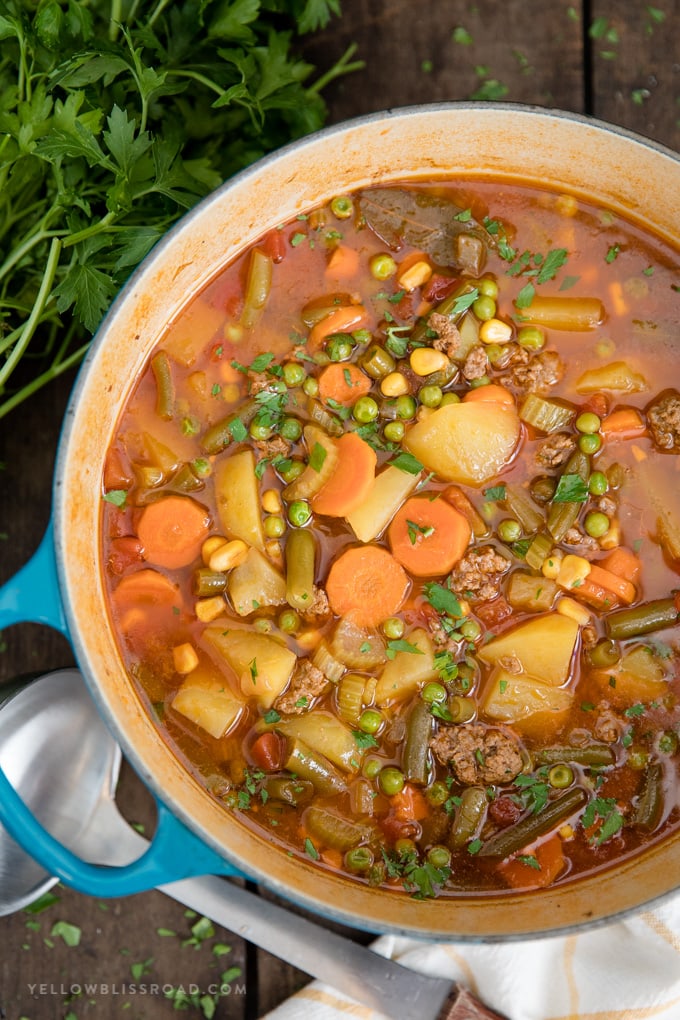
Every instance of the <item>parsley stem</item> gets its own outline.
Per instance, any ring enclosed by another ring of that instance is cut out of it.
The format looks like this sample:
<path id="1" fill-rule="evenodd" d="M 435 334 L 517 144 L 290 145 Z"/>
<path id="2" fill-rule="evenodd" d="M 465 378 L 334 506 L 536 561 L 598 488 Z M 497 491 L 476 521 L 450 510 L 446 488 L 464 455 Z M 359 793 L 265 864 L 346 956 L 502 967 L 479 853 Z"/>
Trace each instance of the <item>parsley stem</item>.
<path id="1" fill-rule="evenodd" d="M 68 248 L 72 247 L 80 242 L 106 230 L 115 220 L 115 213 L 109 212 L 97 222 L 91 224 L 82 230 L 72 234 L 64 240 L 63 247 Z"/>
<path id="2" fill-rule="evenodd" d="M 39 323 L 45 305 L 50 297 L 62 246 L 59 238 L 53 236 L 40 288 L 30 315 L 22 329 L 20 336 L 0 371 L 0 387 L 5 385 L 7 381 L 27 347 Z"/>
<path id="3" fill-rule="evenodd" d="M 315 94 L 320 92 L 332 81 L 338 77 L 358 70 L 362 70 L 365 66 L 365 61 L 359 60 L 349 63 L 351 58 L 357 50 L 357 43 L 352 43 L 334 66 L 318 79 L 313 85 L 309 86 L 308 91 Z"/>
<path id="4" fill-rule="evenodd" d="M 117 38 L 122 20 L 122 0 L 112 0 L 110 18 L 109 22 L 108 37 L 111 42 L 115 42 Z"/>
<path id="5" fill-rule="evenodd" d="M 19 263 L 30 250 L 43 241 L 50 238 L 57 238 L 63 235 L 63 231 L 53 230 L 42 230 L 32 236 L 27 238 L 25 242 L 13 251 L 0 268 L 0 279 L 1 281 L 13 268 L 17 263 Z"/>
<path id="6" fill-rule="evenodd" d="M 26 399 L 32 395 L 45 385 L 51 382 L 79 363 L 85 354 L 89 346 L 88 342 L 71 354 L 68 358 L 61 362 L 56 361 L 51 367 L 36 377 L 0 405 L 0 420 Z"/>
<path id="7" fill-rule="evenodd" d="M 158 18 L 165 8 L 170 2 L 170 0 L 159 0 L 159 2 L 151 14 L 148 20 L 147 24 L 147 28 L 152 27 L 157 18 Z"/>
<path id="8" fill-rule="evenodd" d="M 174 69 L 168 74 L 168 78 L 173 77 L 182 77 L 191 79 L 206 86 L 209 89 L 221 97 L 225 94 L 225 90 L 220 87 L 216 82 L 204 75 L 198 72 L 184 70 Z"/>

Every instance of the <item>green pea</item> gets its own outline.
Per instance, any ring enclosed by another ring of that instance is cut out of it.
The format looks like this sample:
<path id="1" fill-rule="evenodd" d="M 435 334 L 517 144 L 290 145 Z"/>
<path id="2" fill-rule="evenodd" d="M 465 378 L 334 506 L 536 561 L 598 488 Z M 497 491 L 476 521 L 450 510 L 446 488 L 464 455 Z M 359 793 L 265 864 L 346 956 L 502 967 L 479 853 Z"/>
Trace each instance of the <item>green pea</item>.
<path id="1" fill-rule="evenodd" d="M 435 385 L 425 385 L 418 391 L 418 398 L 423 406 L 431 408 L 435 408 L 441 403 L 443 395 L 441 388 Z"/>
<path id="2" fill-rule="evenodd" d="M 496 365 L 503 360 L 506 355 L 506 351 L 503 346 L 496 344 L 490 344 L 485 347 L 487 358 L 492 365 Z"/>
<path id="3" fill-rule="evenodd" d="M 368 871 L 372 866 L 374 862 L 374 858 L 373 854 L 368 847 L 359 846 L 351 849 L 346 852 L 344 859 L 345 868 L 354 873 L 362 873 Z"/>
<path id="4" fill-rule="evenodd" d="M 613 667 L 621 658 L 621 651 L 617 643 L 610 639 L 601 639 L 589 652 L 589 659 L 593 666 L 600 669 Z"/>
<path id="5" fill-rule="evenodd" d="M 317 379 L 311 376 L 307 376 L 303 383 L 303 390 L 306 395 L 313 397 L 318 395 L 319 385 Z"/>
<path id="6" fill-rule="evenodd" d="M 658 749 L 661 754 L 668 755 L 673 755 L 677 753 L 680 741 L 676 732 L 671 730 L 665 732 L 659 737 L 658 744 Z"/>
<path id="7" fill-rule="evenodd" d="M 291 524 L 296 527 L 301 527 L 305 525 L 311 517 L 311 509 L 307 500 L 295 500 L 290 505 L 288 509 L 288 518 Z"/>
<path id="8" fill-rule="evenodd" d="M 370 396 L 362 396 L 355 402 L 352 412 L 353 416 L 358 423 L 367 424 L 375 420 L 379 413 L 379 407 L 377 402 Z"/>
<path id="9" fill-rule="evenodd" d="M 445 846 L 439 845 L 434 845 L 427 851 L 426 858 L 429 864 L 436 868 L 445 868 L 449 866 L 451 861 L 451 853 Z"/>
<path id="10" fill-rule="evenodd" d="M 491 297 L 487 295 L 481 294 L 474 302 L 472 306 L 472 311 L 477 318 L 482 321 L 486 321 L 495 317 L 496 313 L 496 301 Z"/>
<path id="11" fill-rule="evenodd" d="M 497 282 L 491 277 L 482 277 L 477 283 L 477 288 L 480 294 L 496 301 L 498 296 L 499 290 Z"/>
<path id="12" fill-rule="evenodd" d="M 383 718 L 381 714 L 378 710 L 369 708 L 364 710 L 361 714 L 358 721 L 359 729 L 363 732 L 369 734 L 376 734 L 381 727 L 383 722 Z"/>
<path id="13" fill-rule="evenodd" d="M 518 331 L 517 340 L 520 346 L 526 349 L 535 351 L 542 349 L 545 344 L 545 335 L 543 331 L 535 326 L 525 326 Z"/>
<path id="14" fill-rule="evenodd" d="M 553 766 L 549 771 L 548 776 L 548 780 L 551 786 L 556 789 L 565 789 L 572 785 L 574 778 L 574 774 L 572 768 L 565 764 L 560 763 Z"/>
<path id="15" fill-rule="evenodd" d="M 293 634 L 297 632 L 301 623 L 300 617 L 296 611 L 292 609 L 287 609 L 282 611 L 278 618 L 278 626 L 284 633 Z"/>
<path id="16" fill-rule="evenodd" d="M 481 632 L 481 628 L 478 622 L 472 619 L 467 619 L 460 625 L 459 630 L 463 637 L 467 641 L 476 641 L 480 636 Z"/>
<path id="17" fill-rule="evenodd" d="M 271 620 L 265 618 L 261 618 L 256 620 L 254 625 L 256 630 L 260 633 L 267 633 L 271 632 L 273 626 Z"/>
<path id="18" fill-rule="evenodd" d="M 522 529 L 520 523 L 515 519 L 505 519 L 500 521 L 497 527 L 498 537 L 505 542 L 513 542 L 518 541 L 522 534 Z"/>
<path id="19" fill-rule="evenodd" d="M 578 431 L 584 434 L 593 434 L 598 432 L 601 426 L 601 420 L 599 416 L 593 412 L 582 412 L 576 419 L 575 426 Z"/>
<path id="20" fill-rule="evenodd" d="M 291 417 L 286 417 L 281 423 L 279 430 L 281 436 L 285 439 L 291 442 L 295 442 L 302 436 L 302 425 L 298 419 Z"/>
<path id="21" fill-rule="evenodd" d="M 341 219 L 348 219 L 353 215 L 354 207 L 352 200 L 349 196 L 342 195 L 334 197 L 330 204 L 331 211 L 336 218 Z"/>
<path id="22" fill-rule="evenodd" d="M 431 786 L 426 789 L 425 794 L 426 798 L 431 805 L 436 806 L 440 806 L 448 800 L 449 796 L 449 791 L 445 783 L 441 781 L 435 781 Z"/>
<path id="23" fill-rule="evenodd" d="M 258 422 L 256 418 L 251 423 L 249 427 L 249 432 L 252 438 L 256 440 L 266 440 L 270 438 L 272 434 L 272 427 L 261 422 Z"/>
<path id="24" fill-rule="evenodd" d="M 433 681 L 425 684 L 421 691 L 421 696 L 422 700 L 429 704 L 440 703 L 444 702 L 447 697 L 447 689 L 441 684 Z"/>
<path id="25" fill-rule="evenodd" d="M 377 280 L 386 280 L 395 274 L 397 270 L 397 266 L 395 261 L 389 254 L 381 253 L 371 257 L 369 261 L 369 268 L 372 276 Z"/>
<path id="26" fill-rule="evenodd" d="M 393 640 L 399 639 L 403 636 L 405 628 L 404 621 L 398 617 L 390 617 L 384 621 L 382 628 L 385 635 L 388 639 Z"/>
<path id="27" fill-rule="evenodd" d="M 586 514 L 584 521 L 584 529 L 589 536 L 596 539 L 604 536 L 609 531 L 610 525 L 610 521 L 606 514 L 598 511 L 593 511 Z"/>
<path id="28" fill-rule="evenodd" d="M 415 415 L 417 408 L 417 403 L 414 397 L 409 394 L 405 394 L 396 398 L 395 407 L 397 418 L 404 420 L 410 419 Z"/>
<path id="29" fill-rule="evenodd" d="M 289 484 L 302 474 L 306 467 L 304 461 L 293 459 L 284 467 L 277 470 L 283 480 L 284 481 Z"/>
<path id="30" fill-rule="evenodd" d="M 418 851 L 414 840 L 407 837 L 401 837 L 395 841 L 394 848 L 396 853 L 400 856 L 412 856 Z"/>
<path id="31" fill-rule="evenodd" d="M 331 362 L 339 362 L 347 360 L 351 357 L 353 350 L 353 346 L 350 334 L 335 334 L 328 338 L 326 346 L 326 352 Z"/>
<path id="32" fill-rule="evenodd" d="M 579 436 L 578 443 L 579 448 L 585 455 L 591 455 L 599 451 L 602 444 L 602 440 L 599 434 L 583 434 Z"/>
<path id="33" fill-rule="evenodd" d="M 380 771 L 378 778 L 378 782 L 381 789 L 387 796 L 393 796 L 398 794 L 403 790 L 405 783 L 405 776 L 401 770 L 393 766 L 387 766 Z"/>
<path id="34" fill-rule="evenodd" d="M 300 364 L 293 362 L 287 362 L 283 367 L 283 378 L 287 386 L 293 388 L 301 385 L 305 382 L 306 374 L 304 367 Z"/>
<path id="35" fill-rule="evenodd" d="M 481 377 L 470 381 L 469 386 L 474 389 L 487 385 L 489 385 L 491 381 L 489 375 L 485 375 Z"/>
<path id="36" fill-rule="evenodd" d="M 390 442 L 399 442 L 402 440 L 405 433 L 405 427 L 402 421 L 394 421 L 387 423 L 384 427 L 384 438 Z"/>
<path id="37" fill-rule="evenodd" d="M 331 359 L 328 354 L 325 350 L 318 350 L 312 357 L 313 362 L 321 367 L 325 367 L 329 364 Z"/>
<path id="38" fill-rule="evenodd" d="M 383 763 L 381 759 L 374 757 L 370 757 L 365 759 L 362 765 L 362 773 L 364 777 L 370 780 L 376 779 L 380 773 L 383 767 Z"/>
<path id="39" fill-rule="evenodd" d="M 450 404 L 456 404 L 461 402 L 460 396 L 456 393 L 451 391 L 443 394 L 442 400 L 440 406 L 444 406 Z"/>
<path id="40" fill-rule="evenodd" d="M 605 495 L 609 488 L 609 483 L 606 475 L 604 472 L 596 471 L 591 474 L 588 483 L 588 488 L 591 495 L 600 496 Z"/>
<path id="41" fill-rule="evenodd" d="M 271 515 L 266 517 L 263 523 L 263 529 L 266 537 L 268 538 L 275 539 L 281 537 L 284 533 L 286 529 L 286 524 L 283 518 L 277 515 Z"/>

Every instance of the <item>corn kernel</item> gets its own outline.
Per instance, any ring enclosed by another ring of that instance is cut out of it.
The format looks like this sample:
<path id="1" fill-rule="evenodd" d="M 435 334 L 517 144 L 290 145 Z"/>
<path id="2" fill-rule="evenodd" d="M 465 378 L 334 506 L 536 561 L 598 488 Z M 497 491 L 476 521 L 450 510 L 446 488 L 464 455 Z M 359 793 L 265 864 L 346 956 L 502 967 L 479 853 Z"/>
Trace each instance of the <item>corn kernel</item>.
<path id="1" fill-rule="evenodd" d="M 228 324 L 224 330 L 225 339 L 233 343 L 238 343 L 243 339 L 244 333 L 244 328 L 237 324 Z"/>
<path id="2" fill-rule="evenodd" d="M 195 607 L 196 616 L 202 623 L 209 623 L 215 620 L 223 613 L 226 608 L 226 604 L 222 595 L 217 595 L 212 597 L 197 600 Z"/>
<path id="3" fill-rule="evenodd" d="M 311 630 L 304 631 L 297 635 L 296 640 L 300 647 L 305 650 L 310 651 L 316 648 L 320 642 L 321 638 L 321 632 L 316 629 L 309 629 Z"/>
<path id="4" fill-rule="evenodd" d="M 639 463 L 643 461 L 647 458 L 647 454 L 641 447 L 636 444 L 631 444 L 631 451 L 635 460 Z"/>
<path id="5" fill-rule="evenodd" d="M 557 603 L 557 612 L 564 616 L 573 620 L 580 626 L 585 626 L 590 622 L 591 616 L 587 609 L 575 600 L 569 597 L 561 597 Z"/>
<path id="6" fill-rule="evenodd" d="M 607 532 L 599 540 L 599 547 L 605 550 L 611 550 L 617 548 L 621 543 L 621 527 L 618 519 L 612 518 L 610 521 L 610 526 Z"/>
<path id="7" fill-rule="evenodd" d="M 269 558 L 275 563 L 280 565 L 283 561 L 282 549 L 281 544 L 278 540 L 273 539 L 265 542 L 265 550 Z"/>
<path id="8" fill-rule="evenodd" d="M 242 563 L 246 558 L 250 549 L 245 542 L 239 539 L 236 539 L 231 541 L 225 542 L 214 551 L 210 557 L 208 564 L 211 570 L 222 572 L 232 569 Z"/>
<path id="9" fill-rule="evenodd" d="M 202 560 L 207 567 L 211 557 L 215 551 L 227 542 L 227 540 L 224 536 L 214 535 L 206 539 L 203 543 L 201 549 Z"/>
<path id="10" fill-rule="evenodd" d="M 563 558 L 562 552 L 555 548 L 543 562 L 541 569 L 543 576 L 554 581 L 558 576 Z"/>
<path id="11" fill-rule="evenodd" d="M 569 590 L 578 586 L 589 574 L 591 570 L 591 565 L 589 561 L 582 557 L 572 554 L 568 554 L 563 559 L 556 579 L 558 584 L 562 587 Z"/>
<path id="12" fill-rule="evenodd" d="M 185 675 L 193 671 L 198 665 L 199 661 L 197 653 L 191 644 L 187 642 L 173 648 L 173 661 L 176 672 Z"/>
<path id="13" fill-rule="evenodd" d="M 407 291 L 411 291 L 427 282 L 432 275 L 432 268 L 425 260 L 420 260 L 413 264 L 398 277 L 398 283 L 400 287 Z"/>
<path id="14" fill-rule="evenodd" d="M 511 340 L 513 331 L 510 325 L 497 318 L 491 318 L 482 323 L 479 330 L 479 339 L 486 344 L 503 344 L 507 343 Z"/>
<path id="15" fill-rule="evenodd" d="M 567 194 L 561 194 L 556 199 L 555 204 L 556 208 L 561 215 L 571 217 L 575 216 L 578 211 L 578 202 L 575 197 Z"/>
<path id="16" fill-rule="evenodd" d="M 411 353 L 409 361 L 411 369 L 420 377 L 424 377 L 436 372 L 442 371 L 449 366 L 449 360 L 444 353 L 433 348 L 424 347 L 417 348 Z"/>
<path id="17" fill-rule="evenodd" d="M 275 489 L 267 489 L 262 495 L 262 499 L 261 501 L 263 510 L 267 513 L 274 514 L 279 514 L 282 512 L 283 506 L 279 491 Z"/>
<path id="18" fill-rule="evenodd" d="M 222 398 L 226 403 L 233 404 L 239 400 L 240 394 L 240 389 L 237 383 L 231 382 L 225 382 L 222 386 Z"/>
<path id="19" fill-rule="evenodd" d="M 409 393 L 409 386 L 408 381 L 402 373 L 398 372 L 392 372 L 381 379 L 380 387 L 382 394 L 387 397 L 395 397 Z"/>
<path id="20" fill-rule="evenodd" d="M 566 823 L 559 828 L 558 833 L 561 839 L 565 841 L 568 841 L 574 838 L 574 829 L 570 824 Z"/>

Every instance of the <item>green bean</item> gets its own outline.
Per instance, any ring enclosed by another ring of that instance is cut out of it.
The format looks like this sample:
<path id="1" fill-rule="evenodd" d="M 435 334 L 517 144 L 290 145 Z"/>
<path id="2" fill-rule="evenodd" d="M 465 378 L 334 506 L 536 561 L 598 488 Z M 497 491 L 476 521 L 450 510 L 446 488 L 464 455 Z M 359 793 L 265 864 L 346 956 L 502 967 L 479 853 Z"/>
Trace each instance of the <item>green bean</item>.
<path id="1" fill-rule="evenodd" d="M 617 643 L 609 639 L 603 639 L 596 644 L 588 653 L 588 657 L 592 665 L 597 668 L 604 669 L 610 668 L 616 664 L 621 658 L 621 651 Z"/>
<path id="2" fill-rule="evenodd" d="M 238 413 L 233 413 L 209 427 L 204 434 L 201 440 L 202 449 L 209 454 L 217 454 L 221 452 L 234 440 L 234 432 L 240 425 L 248 427 L 261 406 L 254 400 L 250 400 L 240 407 Z"/>
<path id="3" fill-rule="evenodd" d="M 532 751 L 531 756 L 534 765 L 550 765 L 562 763 L 569 763 L 581 765 L 587 767 L 599 767 L 615 764 L 615 755 L 613 749 L 608 744 L 590 744 L 583 746 L 550 746 Z"/>
<path id="4" fill-rule="evenodd" d="M 452 850 L 460 849 L 477 836 L 485 819 L 488 801 L 486 792 L 483 787 L 465 787 L 462 794 L 448 841 Z"/>
<path id="5" fill-rule="evenodd" d="M 602 303 L 598 298 L 584 297 L 570 297 L 555 295 L 547 296 L 535 295 L 529 307 L 521 309 L 522 317 L 525 321 L 558 330 L 585 331 L 595 329 L 604 318 L 604 309 Z"/>
<path id="6" fill-rule="evenodd" d="M 168 420 L 172 419 L 174 414 L 175 389 L 168 354 L 160 349 L 152 359 L 151 364 L 152 371 L 155 381 L 157 394 L 156 399 L 156 412 L 161 419 Z"/>
<path id="7" fill-rule="evenodd" d="M 638 796 L 633 815 L 632 822 L 635 827 L 645 832 L 652 832 L 660 822 L 663 810 L 663 767 L 658 761 L 648 765 L 645 771 L 640 792 Z"/>
<path id="8" fill-rule="evenodd" d="M 548 530 L 555 542 L 560 542 L 569 530 L 575 524 L 581 509 L 582 503 L 578 501 L 570 502 L 553 502 L 548 513 L 547 522 Z M 590 474 L 588 457 L 581 450 L 576 450 L 570 457 L 564 469 L 563 475 L 578 475 L 586 484 Z"/>
<path id="9" fill-rule="evenodd" d="M 526 534 L 531 534 L 540 530 L 544 524 L 544 518 L 525 489 L 519 485 L 508 483 L 505 488 L 505 496 L 504 503 L 521 525 Z"/>
<path id="10" fill-rule="evenodd" d="M 266 791 L 268 798 L 284 802 L 294 806 L 305 803 L 314 796 L 314 786 L 309 780 L 275 775 L 266 777 L 262 783 L 262 789 Z"/>
<path id="11" fill-rule="evenodd" d="M 200 567 L 193 573 L 193 592 L 196 596 L 203 597 L 207 597 L 219 594 L 225 591 L 227 584 L 227 575 L 220 571 L 211 570 L 209 567 Z"/>
<path id="12" fill-rule="evenodd" d="M 271 290 L 273 261 L 267 254 L 258 248 L 254 248 L 251 253 L 245 291 L 244 305 L 240 320 L 241 325 L 246 329 L 251 329 L 257 322 L 263 311 Z"/>
<path id="13" fill-rule="evenodd" d="M 470 721 L 474 716 L 476 712 L 476 705 L 474 699 L 459 695 L 455 695 L 449 698 L 447 705 L 452 721 L 460 724 Z"/>
<path id="14" fill-rule="evenodd" d="M 522 849 L 536 839 L 560 825 L 584 805 L 587 800 L 587 793 L 582 787 L 574 787 L 548 803 L 540 812 L 526 816 L 512 826 L 500 831 L 485 841 L 478 852 L 478 856 L 504 858 Z"/>
<path id="15" fill-rule="evenodd" d="M 204 483 L 196 474 L 190 464 L 184 464 L 174 475 L 164 490 L 180 493 L 185 493 L 194 491 L 204 488 Z"/>
<path id="16" fill-rule="evenodd" d="M 316 805 L 308 807 L 304 815 L 304 824 L 311 835 L 321 841 L 324 845 L 340 851 L 345 852 L 366 841 L 372 834 L 372 829 L 367 825 L 351 821 L 328 809 Z"/>
<path id="17" fill-rule="evenodd" d="M 310 747 L 300 740 L 295 740 L 290 747 L 290 752 L 285 765 L 286 770 L 292 773 L 297 777 L 311 782 L 316 791 L 324 795 L 332 795 L 347 792 L 347 786 L 341 773 L 322 755 L 314 751 Z"/>
<path id="18" fill-rule="evenodd" d="M 303 529 L 297 529 L 290 532 L 285 546 L 286 566 L 286 601 L 293 609 L 302 610 L 311 607 L 314 595 L 313 591 L 315 572 L 316 544 L 313 532 Z"/>
<path id="19" fill-rule="evenodd" d="M 670 597 L 665 599 L 654 600 L 634 607 L 620 610 L 610 613 L 606 619 L 606 626 L 609 637 L 616 640 L 621 640 L 645 634 L 674 625 L 678 619 L 678 609 L 674 598 Z"/>
<path id="20" fill-rule="evenodd" d="M 432 716 L 427 702 L 419 699 L 414 705 L 408 719 L 402 759 L 402 769 L 409 781 L 425 785 L 429 777 L 429 743 L 432 727 Z"/>

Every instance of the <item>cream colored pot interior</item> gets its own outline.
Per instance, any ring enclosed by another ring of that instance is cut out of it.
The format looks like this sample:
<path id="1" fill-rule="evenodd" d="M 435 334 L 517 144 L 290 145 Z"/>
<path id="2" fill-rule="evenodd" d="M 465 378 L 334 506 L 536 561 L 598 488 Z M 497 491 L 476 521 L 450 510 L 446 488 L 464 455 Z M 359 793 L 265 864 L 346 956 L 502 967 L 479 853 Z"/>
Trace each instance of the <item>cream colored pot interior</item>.
<path id="1" fill-rule="evenodd" d="M 680 235 L 680 160 L 676 155 L 593 121 L 519 107 L 451 104 L 398 111 L 341 125 L 290 147 L 241 174 L 198 207 L 155 250 L 119 298 L 100 331 L 68 411 L 55 482 L 56 537 L 61 584 L 78 659 L 104 715 L 108 717 L 126 753 L 151 788 L 212 847 L 271 888 L 319 912 L 360 927 L 459 938 L 505 938 L 559 930 L 617 915 L 661 896 L 680 881 L 680 840 L 657 847 L 635 863 L 555 891 L 418 902 L 401 893 L 373 891 L 290 859 L 278 849 L 234 822 L 190 777 L 159 736 L 127 681 L 107 619 L 106 605 L 98 565 L 98 536 L 103 458 L 118 417 L 136 377 L 167 322 L 228 261 L 262 233 L 338 193 L 382 181 L 436 177 L 517 177 L 583 194 L 647 225 L 673 243 Z"/>

